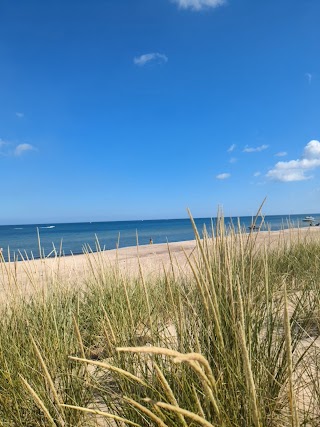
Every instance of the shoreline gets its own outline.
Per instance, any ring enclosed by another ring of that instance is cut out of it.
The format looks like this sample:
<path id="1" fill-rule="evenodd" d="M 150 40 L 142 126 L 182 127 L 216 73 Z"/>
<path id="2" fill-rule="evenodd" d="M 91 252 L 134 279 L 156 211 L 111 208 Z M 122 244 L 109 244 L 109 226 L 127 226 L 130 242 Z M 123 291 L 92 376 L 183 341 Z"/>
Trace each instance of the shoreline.
<path id="1" fill-rule="evenodd" d="M 22 296 L 26 296 L 40 290 L 45 291 L 59 287 L 66 288 L 75 286 L 80 287 L 91 281 L 93 277 L 100 279 L 105 276 L 106 269 L 133 279 L 140 276 L 140 265 L 142 273 L 147 280 L 158 277 L 164 273 L 164 269 L 178 275 L 187 275 L 191 272 L 188 262 L 188 257 L 197 249 L 196 240 L 188 240 L 169 243 L 160 243 L 126 247 L 96 252 L 66 255 L 55 257 L 16 261 L 0 261 L 0 301 L 3 296 L 14 295 L 16 291 Z M 320 239 L 320 227 L 297 228 L 278 231 L 254 231 L 245 234 L 246 238 L 252 235 L 258 247 L 266 244 L 271 248 L 277 248 L 281 242 L 286 243 L 301 238 Z M 168 250 L 169 244 L 170 254 Z"/>
<path id="2" fill-rule="evenodd" d="M 29 258 L 23 257 L 25 254 L 25 250 L 19 250 L 19 252 L 12 252 L 18 255 L 16 260 L 12 259 L 8 260 L 8 251 L 11 248 L 4 248 L 0 247 L 0 263 L 2 253 L 4 263 L 12 263 L 16 261 L 18 262 L 39 261 L 43 259 L 49 260 L 50 259 L 76 257 L 86 255 L 85 251 L 65 253 L 64 252 L 60 255 L 57 250 L 55 255 L 54 250 L 53 250 L 43 257 L 34 256 L 32 251 L 30 251 L 31 256 Z M 133 249 L 151 247 L 158 247 L 175 245 L 180 244 L 181 247 L 190 242 L 195 241 L 195 239 L 188 239 L 179 241 L 155 243 L 150 244 L 148 243 L 136 245 L 137 244 L 115 248 L 106 249 L 103 246 L 100 251 L 94 250 L 88 244 L 82 244 L 90 249 L 89 254 L 100 253 L 112 253 L 118 251 L 130 251 Z M 253 234 L 254 235 L 264 235 L 268 234 L 273 235 L 278 235 L 284 233 L 307 232 L 307 231 L 312 233 L 320 230 L 320 226 L 305 226 L 299 227 L 286 228 L 279 230 L 256 229 L 243 231 L 240 233 L 247 235 Z M 37 252 L 38 248 L 36 248 Z M 11 257 L 11 250 L 10 255 Z"/>
<path id="3" fill-rule="evenodd" d="M 190 240 L 185 240 L 172 242 L 147 244 L 126 246 L 110 249 L 101 249 L 101 251 L 93 250 L 86 252 L 57 254 L 51 256 L 51 253 L 44 257 L 21 258 L 21 256 L 16 260 L 10 260 L 0 259 L 4 264 L 11 264 L 18 263 L 52 261 L 58 259 L 77 259 L 89 256 L 94 256 L 98 254 L 102 254 L 111 255 L 111 258 L 116 258 L 116 254 L 126 256 L 126 258 L 136 258 L 139 252 L 140 258 L 152 255 L 161 254 L 168 251 L 168 246 L 176 252 L 182 251 L 182 248 L 196 247 L 196 239 L 192 239 Z M 249 236 L 250 234 L 256 237 L 258 241 L 265 238 L 267 235 L 275 237 L 288 234 L 311 233 L 311 234 L 319 232 L 320 236 L 320 227 L 312 227 L 290 228 L 279 230 L 254 230 L 243 233 L 243 235 Z M 7 252 L 2 248 L 0 248 L 0 256 Z"/>

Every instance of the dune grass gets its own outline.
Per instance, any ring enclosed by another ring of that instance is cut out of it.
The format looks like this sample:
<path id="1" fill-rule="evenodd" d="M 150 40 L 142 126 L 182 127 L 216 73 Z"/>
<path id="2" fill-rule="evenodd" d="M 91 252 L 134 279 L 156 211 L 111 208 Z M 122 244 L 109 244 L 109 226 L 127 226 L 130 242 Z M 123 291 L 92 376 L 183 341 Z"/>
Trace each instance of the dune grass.
<path id="1" fill-rule="evenodd" d="M 226 229 L 222 216 L 216 226 L 200 233 L 194 228 L 197 248 L 189 258 L 185 272 L 170 265 L 158 278 L 146 279 L 141 268 L 139 277 L 127 277 L 117 265 L 111 267 L 105 262 L 103 250 L 91 255 L 86 249 L 90 275 L 83 278 L 72 275 L 71 279 L 46 271 L 41 277 L 42 289 L 36 293 L 36 282 L 39 278 L 38 264 L 32 261 L 25 261 L 26 279 L 34 285 L 35 291 L 28 295 L 18 291 L 22 285 L 14 267 L 1 262 L 2 283 L 10 283 L 10 294 L 0 304 L 0 426 L 84 426 L 127 425 L 172 427 L 203 426 L 245 427 L 252 426 L 318 426 L 320 421 L 319 337 L 320 325 L 320 241 L 304 232 L 283 231 L 276 242 L 271 232 L 261 239 L 258 233 L 245 233 L 239 229 Z"/>

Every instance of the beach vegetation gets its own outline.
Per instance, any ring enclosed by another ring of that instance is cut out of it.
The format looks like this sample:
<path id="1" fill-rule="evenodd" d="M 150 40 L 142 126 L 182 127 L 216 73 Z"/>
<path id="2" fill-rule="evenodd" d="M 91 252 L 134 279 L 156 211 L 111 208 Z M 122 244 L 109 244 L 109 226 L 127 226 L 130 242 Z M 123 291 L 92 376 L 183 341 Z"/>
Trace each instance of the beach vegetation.
<path id="1" fill-rule="evenodd" d="M 317 234 L 295 229 L 248 233 L 236 226 L 228 228 L 221 214 L 210 230 L 197 230 L 191 215 L 195 236 L 195 249 L 185 253 L 185 264 L 179 265 L 172 253 L 161 274 L 150 276 L 144 273 L 142 263 L 138 275 L 130 275 L 117 263 L 109 264 L 104 251 L 85 248 L 86 275 L 76 271 L 65 272 L 60 266 L 61 254 L 57 253 L 55 263 L 47 267 L 46 258 L 18 261 L 0 263 L 0 426 L 109 426 L 120 425 L 175 427 L 200 426 L 248 427 L 277 426 L 318 426 L 320 418 L 319 340 L 320 328 L 320 241 Z"/>

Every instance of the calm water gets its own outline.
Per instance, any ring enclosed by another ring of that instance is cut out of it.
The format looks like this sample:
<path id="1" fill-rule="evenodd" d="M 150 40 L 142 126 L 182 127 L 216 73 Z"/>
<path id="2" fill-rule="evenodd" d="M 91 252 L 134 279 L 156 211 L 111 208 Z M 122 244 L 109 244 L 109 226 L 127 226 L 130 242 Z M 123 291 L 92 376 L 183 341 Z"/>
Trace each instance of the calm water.
<path id="1" fill-rule="evenodd" d="M 115 249 L 119 238 L 119 247 L 136 246 L 136 233 L 138 233 L 139 245 L 148 244 L 151 237 L 154 243 L 160 243 L 190 240 L 194 238 L 192 227 L 189 219 L 175 219 L 173 220 L 156 220 L 134 221 L 79 223 L 65 223 L 37 225 L 20 225 L 0 226 L 0 245 L 3 249 L 6 260 L 9 246 L 11 257 L 19 255 L 19 251 L 30 256 L 39 257 L 39 252 L 37 234 L 37 227 L 40 233 L 41 243 L 45 255 L 49 255 L 55 246 L 58 252 L 62 241 L 63 253 L 66 255 L 82 253 L 84 245 L 89 245 L 94 250 L 96 249 L 95 236 L 98 238 L 102 249 Z M 305 227 L 309 225 L 302 221 L 305 214 L 288 216 L 282 215 L 265 216 L 266 226 L 262 229 L 278 230 L 282 228 L 287 228 L 289 223 L 295 226 Z M 199 218 L 195 220 L 200 231 L 204 225 L 211 230 L 211 218 Z M 241 227 L 248 228 L 252 222 L 252 217 L 239 217 Z M 237 225 L 238 218 L 225 218 L 225 223 Z M 310 214 L 315 218 L 316 222 L 320 222 L 320 214 Z M 216 219 L 212 218 L 214 224 Z"/>

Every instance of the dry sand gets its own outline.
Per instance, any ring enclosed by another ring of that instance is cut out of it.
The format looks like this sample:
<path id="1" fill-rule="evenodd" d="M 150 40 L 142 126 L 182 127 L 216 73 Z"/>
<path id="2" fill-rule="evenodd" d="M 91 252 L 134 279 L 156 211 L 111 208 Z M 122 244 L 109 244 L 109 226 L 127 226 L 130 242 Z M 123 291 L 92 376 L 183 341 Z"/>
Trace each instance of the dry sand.
<path id="1" fill-rule="evenodd" d="M 144 277 L 149 278 L 157 276 L 162 273 L 164 268 L 168 271 L 171 267 L 171 259 L 176 273 L 183 274 L 189 271 L 186 255 L 188 256 L 196 250 L 196 241 L 191 241 L 170 243 L 170 255 L 167 244 L 158 244 L 121 248 L 117 250 L 110 250 L 94 253 L 69 256 L 58 258 L 47 258 L 28 261 L 11 262 L 0 262 L 0 297 L 18 293 L 27 295 L 48 285 L 60 284 L 74 286 L 80 286 L 92 276 L 92 271 L 101 272 L 108 268 L 112 268 L 118 265 L 123 274 L 134 277 L 139 275 L 139 259 Z M 306 227 L 301 229 L 293 229 L 281 231 L 252 233 L 258 246 L 265 245 L 269 247 L 275 247 L 282 243 L 287 243 L 299 239 L 320 239 L 320 227 Z"/>
<path id="2" fill-rule="evenodd" d="M 109 250 L 96 253 L 91 253 L 53 258 L 49 258 L 15 262 L 0 262 L 0 300 L 5 298 L 9 295 L 23 294 L 28 295 L 47 286 L 81 286 L 88 280 L 92 279 L 94 270 L 97 274 L 102 274 L 107 270 L 118 266 L 123 274 L 132 277 L 138 277 L 140 273 L 139 268 L 139 260 L 144 277 L 149 278 L 158 276 L 164 269 L 170 267 L 170 257 L 167 244 L 154 244 L 135 247 L 127 247 L 116 250 Z M 187 263 L 186 254 L 190 255 L 197 245 L 195 241 L 170 243 L 171 258 L 176 270 L 185 270 Z"/>

